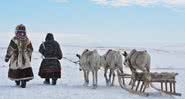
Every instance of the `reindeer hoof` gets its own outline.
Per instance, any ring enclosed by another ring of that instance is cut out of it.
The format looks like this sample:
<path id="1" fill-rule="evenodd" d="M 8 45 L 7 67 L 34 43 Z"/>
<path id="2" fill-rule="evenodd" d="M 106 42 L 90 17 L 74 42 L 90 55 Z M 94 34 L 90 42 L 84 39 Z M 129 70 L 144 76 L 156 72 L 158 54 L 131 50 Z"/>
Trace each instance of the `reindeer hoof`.
<path id="1" fill-rule="evenodd" d="M 109 85 L 112 87 L 114 87 L 114 84 Z"/>
<path id="2" fill-rule="evenodd" d="M 88 83 L 84 83 L 83 86 L 87 87 L 88 85 Z"/>
<path id="3" fill-rule="evenodd" d="M 110 83 L 106 82 L 106 86 L 109 86 L 109 84 Z"/>
<path id="4" fill-rule="evenodd" d="M 92 89 L 96 89 L 97 87 L 96 83 L 95 85 L 94 83 Z"/>
<path id="5" fill-rule="evenodd" d="M 106 86 L 111 86 L 111 82 L 109 81 L 107 81 L 106 84 Z"/>

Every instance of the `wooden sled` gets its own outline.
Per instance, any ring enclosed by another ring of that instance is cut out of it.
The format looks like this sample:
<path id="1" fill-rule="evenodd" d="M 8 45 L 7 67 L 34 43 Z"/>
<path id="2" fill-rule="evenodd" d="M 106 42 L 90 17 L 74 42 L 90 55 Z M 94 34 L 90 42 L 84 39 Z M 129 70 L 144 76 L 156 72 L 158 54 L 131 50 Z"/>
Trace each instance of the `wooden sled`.
<path id="1" fill-rule="evenodd" d="M 131 76 L 133 75 L 127 74 L 120 74 L 119 72 L 118 77 L 119 83 L 121 87 L 122 88 L 127 91 L 131 93 L 140 95 L 145 96 L 149 96 L 149 93 L 145 92 L 146 88 L 149 88 L 150 87 L 160 92 L 160 93 L 164 93 L 168 95 L 181 96 L 181 93 L 177 93 L 176 90 L 176 83 L 175 79 L 176 75 L 179 75 L 176 73 L 170 73 L 166 72 L 158 73 L 154 72 L 156 73 L 149 73 L 150 79 L 147 79 L 145 74 L 141 72 L 142 73 L 137 73 L 139 72 L 135 73 L 134 77 Z M 132 81 L 133 81 L 131 85 L 130 84 L 126 84 L 125 82 L 125 78 L 130 79 Z M 160 88 L 158 88 L 154 85 L 152 84 L 154 83 L 160 83 Z"/>

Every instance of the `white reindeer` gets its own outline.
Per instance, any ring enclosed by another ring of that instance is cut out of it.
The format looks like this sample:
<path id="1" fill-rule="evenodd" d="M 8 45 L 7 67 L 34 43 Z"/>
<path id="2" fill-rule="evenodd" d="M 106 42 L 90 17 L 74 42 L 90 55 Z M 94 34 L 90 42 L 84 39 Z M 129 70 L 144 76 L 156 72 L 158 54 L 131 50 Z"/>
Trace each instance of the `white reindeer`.
<path id="1" fill-rule="evenodd" d="M 103 55 L 104 59 L 105 60 L 102 60 L 104 64 L 104 68 L 105 70 L 104 75 L 106 82 L 107 86 L 112 85 L 110 86 L 114 86 L 115 74 L 115 70 L 117 70 L 117 74 L 119 72 L 123 73 L 123 57 L 121 52 L 119 51 L 109 50 L 106 52 L 107 53 Z M 107 76 L 108 69 L 110 70 L 109 75 L 109 79 Z"/>
<path id="2" fill-rule="evenodd" d="M 124 64 L 129 67 L 132 73 L 132 78 L 133 80 L 129 83 L 131 84 L 135 84 L 134 76 L 137 71 L 138 70 L 139 70 L 147 74 L 150 72 L 150 66 L 151 58 L 147 51 L 138 51 L 134 49 L 128 54 L 125 50 L 123 56 L 125 56 L 125 60 Z"/>
<path id="3" fill-rule="evenodd" d="M 87 86 L 88 86 L 89 82 L 89 72 L 92 72 L 93 84 L 93 89 L 97 88 L 98 77 L 97 79 L 98 74 L 97 73 L 100 68 L 101 64 L 101 57 L 98 53 L 97 50 L 95 50 L 91 51 L 87 49 L 83 51 L 82 55 L 77 54 L 76 56 L 80 59 L 80 69 L 82 69 L 84 73 L 84 78 L 85 82 L 84 85 Z"/>

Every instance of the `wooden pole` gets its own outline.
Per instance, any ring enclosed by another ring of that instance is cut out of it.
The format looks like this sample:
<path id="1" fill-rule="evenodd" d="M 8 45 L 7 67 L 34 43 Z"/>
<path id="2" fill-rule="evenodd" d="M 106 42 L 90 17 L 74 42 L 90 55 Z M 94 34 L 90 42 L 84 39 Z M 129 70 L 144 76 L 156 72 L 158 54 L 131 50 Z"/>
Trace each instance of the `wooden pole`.
<path id="1" fill-rule="evenodd" d="M 140 84 L 140 79 L 137 84 L 136 91 L 137 91 Z"/>
<path id="2" fill-rule="evenodd" d="M 176 92 L 176 85 L 174 81 L 173 83 L 173 90 L 175 94 Z"/>
<path id="3" fill-rule="evenodd" d="M 142 92 L 146 92 L 145 91 L 148 85 L 148 82 L 145 82 L 144 84 L 144 88 Z"/>
<path id="4" fill-rule="evenodd" d="M 163 92 L 163 82 L 161 82 L 161 89 Z"/>
<path id="5" fill-rule="evenodd" d="M 165 86 L 167 92 L 168 90 L 167 85 L 167 81 L 165 81 Z"/>
<path id="6" fill-rule="evenodd" d="M 144 85 L 144 82 L 143 80 L 140 90 L 141 93 Z"/>
<path id="7" fill-rule="evenodd" d="M 170 92 L 172 92 L 172 82 L 170 82 Z"/>

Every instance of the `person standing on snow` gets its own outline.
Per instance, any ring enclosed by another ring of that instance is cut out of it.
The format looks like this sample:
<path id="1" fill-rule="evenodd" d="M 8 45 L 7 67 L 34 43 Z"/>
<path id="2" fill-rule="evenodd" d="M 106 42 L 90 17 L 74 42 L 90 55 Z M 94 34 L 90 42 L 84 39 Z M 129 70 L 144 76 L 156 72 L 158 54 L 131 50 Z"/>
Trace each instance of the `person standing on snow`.
<path id="1" fill-rule="evenodd" d="M 57 79 L 61 78 L 61 65 L 59 61 L 60 60 L 61 60 L 63 56 L 60 46 L 57 41 L 54 40 L 54 37 L 52 33 L 48 33 L 45 39 L 45 42 L 44 42 L 40 45 L 39 52 L 43 55 L 44 59 L 42 61 L 39 71 L 39 75 L 40 77 L 45 79 L 44 84 L 50 84 L 50 79 L 52 79 L 52 85 L 56 85 L 57 81 Z"/>
<path id="2" fill-rule="evenodd" d="M 7 50 L 7 53 L 5 57 L 5 62 L 8 62 L 10 60 L 8 75 L 9 79 L 15 81 L 17 86 L 21 85 L 22 88 L 25 88 L 26 86 L 27 81 L 34 79 L 33 78 L 33 73 L 31 65 L 31 60 L 33 49 L 31 41 L 28 38 L 26 32 L 26 27 L 22 24 L 21 24 L 16 27 L 15 35 L 11 40 Z"/>

